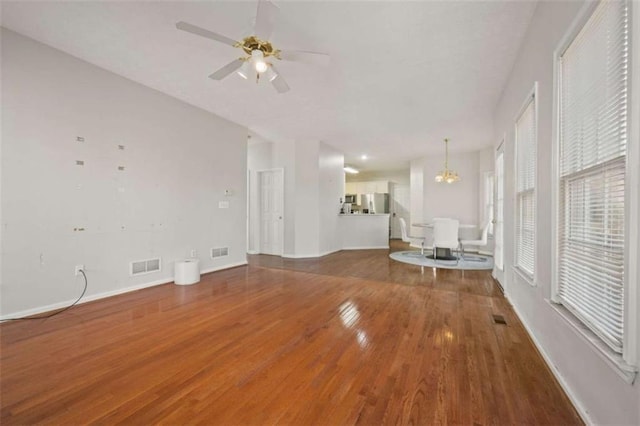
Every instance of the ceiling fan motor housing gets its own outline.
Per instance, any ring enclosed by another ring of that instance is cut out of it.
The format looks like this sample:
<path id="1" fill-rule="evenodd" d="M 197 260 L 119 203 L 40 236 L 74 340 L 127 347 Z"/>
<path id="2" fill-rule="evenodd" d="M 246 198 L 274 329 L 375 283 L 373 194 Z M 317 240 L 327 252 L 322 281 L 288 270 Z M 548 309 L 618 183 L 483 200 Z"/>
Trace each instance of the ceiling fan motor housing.
<path id="1" fill-rule="evenodd" d="M 262 52 L 265 58 L 269 56 L 273 56 L 277 58 L 280 51 L 273 48 L 272 44 L 268 41 L 262 40 L 255 36 L 248 36 L 243 39 L 242 42 L 237 43 L 237 47 L 242 48 L 247 55 L 251 55 L 253 50 L 258 50 Z"/>

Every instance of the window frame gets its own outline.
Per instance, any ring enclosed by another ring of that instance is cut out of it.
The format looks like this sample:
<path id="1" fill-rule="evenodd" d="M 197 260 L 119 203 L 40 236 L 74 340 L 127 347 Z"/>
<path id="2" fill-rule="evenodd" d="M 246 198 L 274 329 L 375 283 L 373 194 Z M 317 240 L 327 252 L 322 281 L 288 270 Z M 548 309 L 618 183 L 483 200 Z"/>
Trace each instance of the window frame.
<path id="1" fill-rule="evenodd" d="M 480 222 L 480 226 L 488 221 L 489 223 L 488 235 L 493 237 L 494 229 L 493 231 L 495 220 L 494 214 L 495 204 L 495 177 L 493 171 L 487 171 L 482 174 L 483 197 L 482 208 L 482 221 Z"/>
<path id="2" fill-rule="evenodd" d="M 526 96 L 513 121 L 514 123 L 514 208 L 513 217 L 514 223 L 513 227 L 514 233 L 513 237 L 514 249 L 517 253 L 518 247 L 517 223 L 520 219 L 519 214 L 519 198 L 521 194 L 528 192 L 532 192 L 534 204 L 533 222 L 534 226 L 533 233 L 533 270 L 531 273 L 518 265 L 517 254 L 514 254 L 513 270 L 520 278 L 532 286 L 536 286 L 537 269 L 536 266 L 538 256 L 536 252 L 537 250 L 536 234 L 535 230 L 537 225 L 538 207 L 537 197 L 538 195 L 538 163 L 537 159 L 538 151 L 538 107 L 538 83 L 536 80 L 531 90 L 527 92 Z M 534 123 L 535 134 L 534 139 L 535 156 L 534 175 L 534 183 L 533 187 L 524 191 L 518 191 L 518 146 L 517 125 L 518 121 L 528 107 L 531 102 L 533 102 Z"/>
<path id="3" fill-rule="evenodd" d="M 638 189 L 640 182 L 640 148 L 638 143 L 640 135 L 640 55 L 633 55 L 633 45 L 640 45 L 640 5 L 629 0 L 629 82 L 628 140 L 626 158 L 625 195 L 625 239 L 624 318 L 623 351 L 620 355 L 612 349 L 567 308 L 561 304 L 558 295 L 559 291 L 558 274 L 560 266 L 558 261 L 559 249 L 559 238 L 558 234 L 560 194 L 560 108 L 561 94 L 560 63 L 562 56 L 589 20 L 601 1 L 585 3 L 574 21 L 568 29 L 555 50 L 553 56 L 553 93 L 552 128 L 551 223 L 551 282 L 549 303 L 554 309 L 590 346 L 621 377 L 629 384 L 633 384 L 640 363 L 638 333 L 640 298 L 640 265 L 633 265 L 640 254 L 639 242 L 640 232 L 640 197 Z"/>
<path id="4" fill-rule="evenodd" d="M 496 270 L 500 271 L 502 278 L 505 270 L 504 259 L 504 246 L 505 240 L 504 236 L 505 222 L 504 210 L 505 204 L 505 162 L 504 143 L 506 139 L 506 135 L 504 135 L 494 158 L 494 167 L 495 171 L 494 176 L 495 181 L 494 188 L 495 192 L 494 203 L 494 261 Z M 500 236 L 496 230 L 498 223 L 500 226 Z"/>

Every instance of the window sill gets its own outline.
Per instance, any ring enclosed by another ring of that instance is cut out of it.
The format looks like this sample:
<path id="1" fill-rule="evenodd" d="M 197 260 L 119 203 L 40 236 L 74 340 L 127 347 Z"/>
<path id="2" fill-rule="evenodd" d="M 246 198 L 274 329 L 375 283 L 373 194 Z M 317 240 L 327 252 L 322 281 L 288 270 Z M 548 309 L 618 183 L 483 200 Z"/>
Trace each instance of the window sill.
<path id="1" fill-rule="evenodd" d="M 569 311 L 561 305 L 547 299 L 550 306 L 558 313 L 560 317 L 564 319 L 579 337 L 589 344 L 593 351 L 601 358 L 628 384 L 632 385 L 636 378 L 638 370 L 637 368 L 626 363 L 620 354 L 616 353 L 603 342 Z"/>
<path id="2" fill-rule="evenodd" d="M 516 266 L 513 266 L 513 270 L 514 272 L 520 280 L 525 282 L 531 286 L 535 288 L 536 284 L 533 276 Z"/>

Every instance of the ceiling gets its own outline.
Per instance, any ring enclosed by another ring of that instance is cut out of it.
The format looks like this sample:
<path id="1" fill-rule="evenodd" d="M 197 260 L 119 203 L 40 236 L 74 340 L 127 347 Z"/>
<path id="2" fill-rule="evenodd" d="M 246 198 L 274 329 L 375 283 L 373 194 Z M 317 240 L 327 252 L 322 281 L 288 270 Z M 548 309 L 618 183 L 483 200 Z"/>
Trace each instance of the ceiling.
<path id="1" fill-rule="evenodd" d="M 272 140 L 321 140 L 344 152 L 346 161 L 364 170 L 407 169 L 409 159 L 444 152 L 443 138 L 450 137 L 450 152 L 470 152 L 493 145 L 492 114 L 513 65 L 536 3 L 527 1 L 385 1 L 276 1 L 281 11 L 271 39 L 276 48 L 318 51 L 330 54 L 332 63 L 327 67 L 281 61 L 277 66 L 292 90 L 280 95 L 269 84 L 247 81 L 234 74 L 219 82 L 206 77 L 240 55 L 237 49 L 175 29 L 175 23 L 183 20 L 238 40 L 252 33 L 257 1 L 86 1 L 11 2 L 2 0 L 2 22 L 3 26 L 118 74 L 250 128 L 251 132 Z M 361 154 L 368 154 L 366 162 L 359 159 Z"/>

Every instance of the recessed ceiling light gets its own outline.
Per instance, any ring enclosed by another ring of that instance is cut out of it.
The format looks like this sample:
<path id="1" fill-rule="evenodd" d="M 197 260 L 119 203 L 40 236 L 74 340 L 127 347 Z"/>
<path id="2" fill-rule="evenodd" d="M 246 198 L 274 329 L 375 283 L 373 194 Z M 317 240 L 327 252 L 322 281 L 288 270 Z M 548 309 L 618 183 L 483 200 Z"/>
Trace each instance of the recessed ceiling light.
<path id="1" fill-rule="evenodd" d="M 363 160 L 367 160 L 368 158 L 369 157 L 365 154 L 363 154 L 362 156 L 361 154 L 361 159 Z"/>

